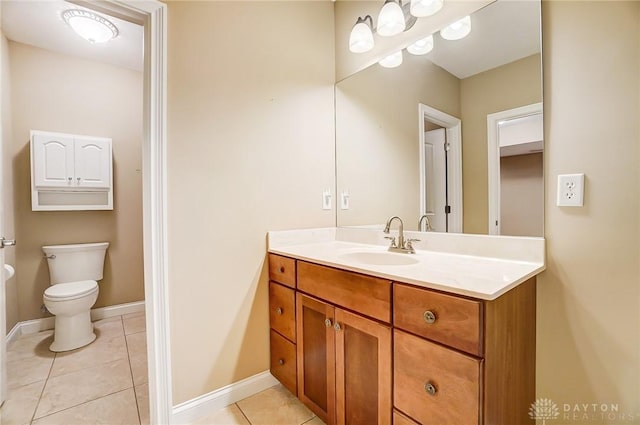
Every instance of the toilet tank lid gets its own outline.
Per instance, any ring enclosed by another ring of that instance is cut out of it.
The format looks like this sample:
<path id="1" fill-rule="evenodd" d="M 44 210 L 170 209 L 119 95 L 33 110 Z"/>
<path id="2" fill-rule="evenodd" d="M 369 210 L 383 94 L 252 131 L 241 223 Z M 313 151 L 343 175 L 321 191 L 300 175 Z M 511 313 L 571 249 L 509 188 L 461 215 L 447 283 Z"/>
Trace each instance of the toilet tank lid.
<path id="1" fill-rule="evenodd" d="M 42 248 L 43 252 L 48 253 L 52 251 L 63 252 L 69 252 L 90 250 L 97 249 L 105 249 L 109 247 L 109 242 L 100 242 L 96 243 L 89 243 L 75 244 L 57 245 L 43 246 Z"/>
<path id="2" fill-rule="evenodd" d="M 52 298 L 64 298 L 80 296 L 92 291 L 98 286 L 96 280 L 83 280 L 85 281 L 80 281 L 56 284 L 49 287 L 45 290 L 45 296 Z"/>

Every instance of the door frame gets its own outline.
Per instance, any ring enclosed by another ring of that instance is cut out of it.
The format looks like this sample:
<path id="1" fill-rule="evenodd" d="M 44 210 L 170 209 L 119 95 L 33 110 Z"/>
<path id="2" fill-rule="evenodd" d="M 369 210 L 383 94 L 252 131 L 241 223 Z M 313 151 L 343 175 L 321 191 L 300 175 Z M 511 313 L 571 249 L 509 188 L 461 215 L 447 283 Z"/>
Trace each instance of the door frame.
<path id="1" fill-rule="evenodd" d="M 448 156 L 449 160 L 448 168 L 449 180 L 449 204 L 451 207 L 451 212 L 449 216 L 449 233 L 462 233 L 463 207 L 462 178 L 462 157 L 461 134 L 461 120 L 429 106 L 419 103 L 419 136 L 418 140 L 419 144 L 419 174 L 420 206 L 419 216 L 425 215 L 425 176 L 426 170 L 425 157 L 425 129 L 424 122 L 425 118 L 434 123 L 444 128 L 446 132 L 447 142 L 449 146 Z"/>
<path id="2" fill-rule="evenodd" d="M 500 157 L 499 126 L 501 121 L 515 119 L 543 113 L 543 102 L 528 105 L 494 113 L 487 115 L 488 178 L 488 227 L 490 235 L 500 235 L 500 204 L 501 200 L 500 191 Z"/>

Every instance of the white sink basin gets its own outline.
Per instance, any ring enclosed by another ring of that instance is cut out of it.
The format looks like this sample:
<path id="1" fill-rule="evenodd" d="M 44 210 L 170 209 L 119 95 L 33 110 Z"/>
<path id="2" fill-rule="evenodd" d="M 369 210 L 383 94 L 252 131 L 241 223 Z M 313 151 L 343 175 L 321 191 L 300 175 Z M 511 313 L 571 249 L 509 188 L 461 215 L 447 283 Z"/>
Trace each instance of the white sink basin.
<path id="1" fill-rule="evenodd" d="M 372 265 L 391 265 L 395 266 L 410 265 L 416 264 L 420 261 L 411 254 L 407 254 L 386 252 L 360 251 L 356 252 L 350 252 L 339 255 L 339 258 L 346 261 L 351 261 L 363 264 Z"/>

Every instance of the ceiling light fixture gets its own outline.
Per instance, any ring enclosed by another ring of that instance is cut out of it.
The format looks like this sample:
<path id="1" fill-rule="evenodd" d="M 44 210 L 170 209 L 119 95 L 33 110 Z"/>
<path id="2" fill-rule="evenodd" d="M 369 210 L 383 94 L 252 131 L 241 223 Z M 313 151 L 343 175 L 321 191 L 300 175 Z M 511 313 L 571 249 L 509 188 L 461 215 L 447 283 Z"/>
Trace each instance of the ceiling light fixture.
<path id="1" fill-rule="evenodd" d="M 432 50 L 434 46 L 434 42 L 433 35 L 430 35 L 427 37 L 419 40 L 406 48 L 408 52 L 414 55 L 424 55 L 428 53 Z"/>
<path id="2" fill-rule="evenodd" d="M 369 14 L 363 18 L 359 17 L 350 34 L 349 43 L 349 50 L 354 53 L 361 53 L 369 51 L 374 47 L 373 30 L 373 21 L 371 16 Z"/>
<path id="3" fill-rule="evenodd" d="M 403 61 L 403 58 L 402 51 L 398 51 L 398 52 L 388 56 L 381 60 L 379 62 L 380 65 L 386 68 L 395 68 L 401 65 Z"/>
<path id="4" fill-rule="evenodd" d="M 112 22 L 101 16 L 90 11 L 81 9 L 69 9 L 62 12 L 62 19 L 80 36 L 92 43 L 104 43 L 116 37 L 119 33 L 118 29 Z"/>
<path id="5" fill-rule="evenodd" d="M 381 36 L 393 36 L 403 32 L 406 28 L 405 16 L 401 6 L 402 0 L 394 1 L 396 0 L 386 0 L 378 16 L 377 31 Z"/>
<path id="6" fill-rule="evenodd" d="M 470 16 L 467 16 L 451 24 L 440 31 L 440 35 L 447 40 L 459 40 L 465 37 L 470 33 L 471 29 L 471 21 Z"/>
<path id="7" fill-rule="evenodd" d="M 443 0 L 411 0 L 410 12 L 413 16 L 418 17 L 425 17 L 433 15 L 442 9 L 443 5 Z"/>

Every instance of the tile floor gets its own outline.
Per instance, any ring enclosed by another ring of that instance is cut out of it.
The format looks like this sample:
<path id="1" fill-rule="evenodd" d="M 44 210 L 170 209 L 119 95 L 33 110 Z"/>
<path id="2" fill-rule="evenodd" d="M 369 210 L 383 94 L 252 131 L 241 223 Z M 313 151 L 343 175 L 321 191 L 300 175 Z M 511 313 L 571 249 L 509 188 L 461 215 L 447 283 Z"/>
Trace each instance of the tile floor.
<path id="1" fill-rule="evenodd" d="M 145 319 L 143 313 L 135 313 L 94 322 L 97 338 L 95 342 L 85 347 L 65 353 L 51 353 L 48 348 L 53 338 L 53 330 L 22 336 L 7 347 L 9 397 L 0 410 L 0 425 L 79 425 L 94 424 L 117 425 L 149 425 Z M 321 425 L 325 424 L 280 384 L 233 404 L 207 417 L 196 421 L 192 425 Z"/>

